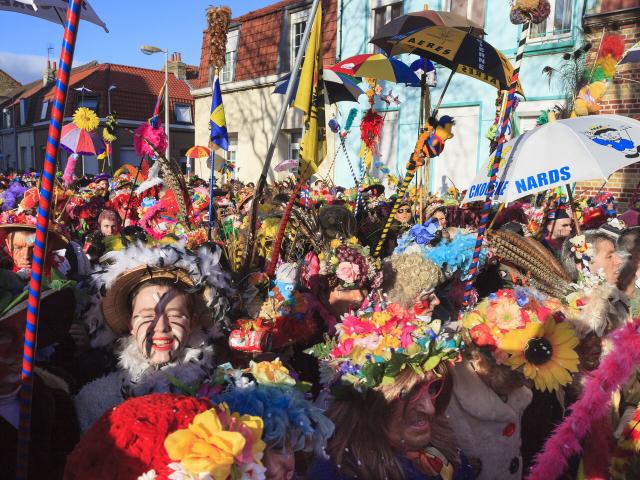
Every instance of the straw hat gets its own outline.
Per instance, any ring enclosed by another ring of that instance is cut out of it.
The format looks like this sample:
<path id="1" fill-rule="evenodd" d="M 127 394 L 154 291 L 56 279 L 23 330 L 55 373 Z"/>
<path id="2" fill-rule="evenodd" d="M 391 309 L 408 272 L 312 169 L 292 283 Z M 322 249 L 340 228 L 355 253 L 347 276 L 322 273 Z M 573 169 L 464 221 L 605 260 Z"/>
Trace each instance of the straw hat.
<path id="1" fill-rule="evenodd" d="M 48 229 L 48 243 L 52 251 L 53 250 L 58 250 L 66 248 L 70 242 L 61 231 L 57 224 L 50 222 Z M 22 230 L 26 230 L 35 233 L 36 229 L 35 224 L 23 223 L 2 223 L 0 226 L 0 242 L 3 242 L 9 233 Z"/>
<path id="2" fill-rule="evenodd" d="M 144 282 L 163 280 L 168 281 L 185 291 L 196 295 L 198 311 L 207 311 L 209 318 L 203 321 L 215 322 L 223 319 L 228 309 L 227 297 L 231 290 L 227 275 L 219 265 L 220 249 L 211 250 L 204 247 L 196 252 L 187 251 L 183 245 L 150 247 L 138 243 L 123 250 L 110 252 L 101 258 L 105 268 L 98 278 L 98 284 L 107 291 L 101 302 L 101 310 L 105 321 L 114 333 L 122 335 L 129 333 L 131 293 Z"/>

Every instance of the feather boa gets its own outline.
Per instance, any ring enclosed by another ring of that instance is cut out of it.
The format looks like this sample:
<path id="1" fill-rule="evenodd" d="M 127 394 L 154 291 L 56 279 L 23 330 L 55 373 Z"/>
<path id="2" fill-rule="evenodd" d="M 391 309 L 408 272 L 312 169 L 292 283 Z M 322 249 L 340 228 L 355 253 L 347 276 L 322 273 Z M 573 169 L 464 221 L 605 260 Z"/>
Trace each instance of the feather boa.
<path id="1" fill-rule="evenodd" d="M 581 397 L 572 405 L 570 413 L 547 440 L 542 451 L 537 457 L 527 480 L 555 480 L 566 470 L 568 457 L 581 452 L 580 442 L 590 430 L 592 422 L 604 417 L 607 413 L 612 393 L 627 381 L 640 363 L 640 318 L 612 332 L 608 337 L 615 347 L 603 358 L 598 369 L 588 374 Z"/>
<path id="2" fill-rule="evenodd" d="M 15 208 L 19 198 L 22 197 L 27 190 L 27 188 L 17 181 L 11 183 L 8 189 L 0 193 L 0 200 L 3 200 L 0 203 L 0 210 L 5 211 L 13 210 Z"/>
<path id="3" fill-rule="evenodd" d="M 64 170 L 63 177 L 64 183 L 66 187 L 69 187 L 73 181 L 73 177 L 78 157 L 79 156 L 75 154 L 73 154 L 68 157 L 66 165 Z"/>
<path id="4" fill-rule="evenodd" d="M 149 156 L 150 157 L 155 157 L 156 153 L 144 139 L 148 140 L 154 147 L 158 153 L 164 153 L 167 147 L 167 138 L 164 130 L 161 124 L 159 122 L 157 129 L 145 122 L 140 125 L 135 131 L 134 138 L 133 137 L 135 151 L 139 157 Z"/>

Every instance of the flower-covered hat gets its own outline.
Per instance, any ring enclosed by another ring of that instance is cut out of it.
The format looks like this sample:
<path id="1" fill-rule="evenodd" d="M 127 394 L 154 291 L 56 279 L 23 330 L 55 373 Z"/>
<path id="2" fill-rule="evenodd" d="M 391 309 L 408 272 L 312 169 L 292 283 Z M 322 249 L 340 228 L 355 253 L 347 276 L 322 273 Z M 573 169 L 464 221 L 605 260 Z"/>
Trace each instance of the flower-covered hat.
<path id="1" fill-rule="evenodd" d="M 340 287 L 344 289 L 357 288 L 379 288 L 382 283 L 382 274 L 380 261 L 371 257 L 368 248 L 360 245 L 355 237 L 351 237 L 346 242 L 338 239 L 332 240 L 328 250 L 319 254 L 320 266 L 319 275 L 326 277 L 331 287 Z"/>
<path id="2" fill-rule="evenodd" d="M 462 317 L 462 326 L 467 330 L 469 338 L 477 346 L 489 352 L 497 363 L 522 372 L 526 378 L 533 380 L 536 389 L 554 391 L 571 382 L 571 374 L 578 371 L 579 358 L 574 348 L 578 345 L 578 339 L 572 326 L 561 311 L 559 301 L 546 297 L 531 289 L 518 288 L 499 290 L 483 300 Z"/>
<path id="3" fill-rule="evenodd" d="M 442 329 L 440 320 L 426 321 L 417 318 L 413 313 L 395 304 L 388 304 L 384 311 L 371 312 L 360 315 L 346 314 L 336 327 L 337 333 L 335 337 L 313 347 L 310 351 L 331 368 L 331 383 L 339 385 L 347 385 L 361 391 L 389 382 L 403 370 L 409 368 L 420 373 L 434 370 L 440 363 L 456 359 L 459 353 L 460 338 Z"/>
<path id="4" fill-rule="evenodd" d="M 261 462 L 265 444 L 261 439 L 263 431 L 263 421 L 259 416 L 243 415 L 231 411 L 227 404 L 212 405 L 209 400 L 168 394 L 153 394 L 130 399 L 104 414 L 88 431 L 67 459 L 65 474 L 66 480 L 83 480 L 89 478 L 100 480 L 124 479 L 153 480 L 198 479 L 202 480 L 263 479 L 265 470 Z"/>

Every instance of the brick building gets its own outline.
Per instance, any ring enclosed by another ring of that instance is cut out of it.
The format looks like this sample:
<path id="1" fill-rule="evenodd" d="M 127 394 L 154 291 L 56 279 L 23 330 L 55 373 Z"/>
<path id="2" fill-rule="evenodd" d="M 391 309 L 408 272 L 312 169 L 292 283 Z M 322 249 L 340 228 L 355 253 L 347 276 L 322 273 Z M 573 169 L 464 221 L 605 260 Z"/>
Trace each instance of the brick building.
<path id="1" fill-rule="evenodd" d="M 246 182 L 255 182 L 261 172 L 283 97 L 272 93 L 277 80 L 289 72 L 299 49 L 309 15 L 311 0 L 285 0 L 232 19 L 228 33 L 226 53 L 226 64 L 219 74 L 230 144 L 229 152 L 216 154 L 216 162 L 221 162 L 225 159 L 236 162 L 236 178 Z M 199 80 L 193 83 L 192 93 L 195 101 L 196 119 L 196 144 L 207 145 L 209 138 L 209 119 L 211 103 L 211 86 L 209 80 L 209 39 L 206 29 L 203 33 Z M 297 110 L 289 109 L 279 136 L 272 167 L 289 158 L 297 158 L 302 131 L 302 116 Z M 335 64 L 337 0 L 322 0 L 324 65 Z M 202 177 L 208 177 L 210 170 L 206 159 L 196 163 L 194 172 Z M 333 142 L 328 128 L 328 158 L 333 158 Z M 271 169 L 269 180 L 274 180 L 279 175 Z M 326 169 L 331 162 L 324 162 L 320 169 Z M 327 109 L 327 121 L 332 117 Z"/>
<path id="2" fill-rule="evenodd" d="M 597 48 L 603 33 L 611 32 L 621 35 L 625 38 L 625 50 L 640 41 L 640 0 L 625 1 L 609 0 L 602 0 L 589 12 L 583 17 L 583 26 L 586 41 L 590 42 L 593 46 L 590 52 L 589 64 L 593 63 Z M 613 83 L 608 89 L 602 101 L 602 114 L 616 114 L 633 118 L 640 119 L 640 64 L 626 64 L 618 67 Z M 589 195 L 597 193 L 601 187 L 615 196 L 618 203 L 624 211 L 629 200 L 640 184 L 640 161 L 612 174 L 604 186 L 602 181 L 582 182 L 576 185 L 577 192 Z"/>
<path id="3" fill-rule="evenodd" d="M 101 64 L 94 61 L 72 69 L 64 116 L 64 123 L 70 123 L 73 112 L 79 107 L 83 106 L 93 109 L 103 122 L 110 111 L 118 115 L 117 141 L 113 144 L 112 169 L 124 163 L 138 163 L 134 150 L 131 131 L 151 117 L 157 97 L 165 81 L 165 71 L 106 63 Z M 0 105 L 0 109 L 4 114 L 0 120 L 0 149 L 7 149 L 2 153 L 5 161 L 0 164 L 0 169 L 13 168 L 19 170 L 34 168 L 38 171 L 42 168 L 54 90 L 56 63 L 50 63 L 44 73 L 42 79 L 25 86 L 17 93 Z M 169 101 L 171 148 L 172 157 L 184 160 L 185 151 L 194 145 L 193 102 L 188 82 L 197 80 L 197 71 L 192 67 L 181 63 L 179 54 L 172 54 L 169 71 Z M 85 156 L 85 173 L 96 173 L 105 166 L 94 157 Z M 64 167 L 67 154 L 60 152 L 60 167 Z"/>

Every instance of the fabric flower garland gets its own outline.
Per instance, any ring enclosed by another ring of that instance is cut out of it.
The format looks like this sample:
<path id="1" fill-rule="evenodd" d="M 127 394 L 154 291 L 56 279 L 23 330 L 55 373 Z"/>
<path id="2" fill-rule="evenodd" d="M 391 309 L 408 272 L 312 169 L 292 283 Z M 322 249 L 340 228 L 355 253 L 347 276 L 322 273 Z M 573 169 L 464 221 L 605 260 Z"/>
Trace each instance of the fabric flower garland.
<path id="1" fill-rule="evenodd" d="M 98 128 L 99 124 L 99 119 L 95 112 L 88 108 L 84 107 L 80 107 L 74 112 L 73 117 L 73 122 L 79 129 L 87 131 L 92 131 Z"/>

